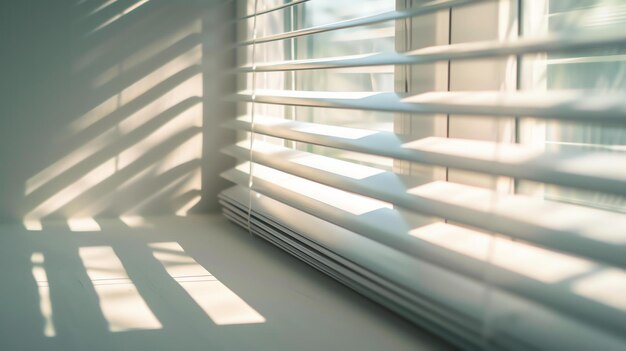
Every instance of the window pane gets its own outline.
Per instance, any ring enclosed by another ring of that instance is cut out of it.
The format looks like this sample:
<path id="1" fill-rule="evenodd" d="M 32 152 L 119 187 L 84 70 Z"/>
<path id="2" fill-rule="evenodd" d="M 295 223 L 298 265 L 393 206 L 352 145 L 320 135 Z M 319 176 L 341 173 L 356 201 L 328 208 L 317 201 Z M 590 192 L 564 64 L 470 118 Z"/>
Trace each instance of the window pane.
<path id="1" fill-rule="evenodd" d="M 599 49 L 564 54 L 560 53 L 535 55 L 527 55 L 522 58 L 521 88 L 527 90 L 543 91 L 566 90 L 584 90 L 600 94 L 604 92 L 626 92 L 626 48 L 622 47 Z M 609 35 L 626 32 L 626 3 L 618 0 L 534 0 L 525 2 L 523 18 L 523 35 L 536 37 L 552 35 L 569 36 L 593 33 Z M 555 121 L 542 122 L 527 119 L 520 124 L 520 138 L 522 142 L 535 144 L 548 150 L 572 152 L 584 151 L 626 152 L 626 129 L 622 126 L 611 126 L 595 124 Z M 534 193 L 549 199 L 586 205 L 620 211 L 626 211 L 626 201 L 623 197 L 553 186 L 531 186 L 521 183 L 521 189 L 533 189 Z M 594 167 L 591 158 L 588 167 Z M 615 165 L 615 167 L 626 167 L 626 165 Z"/>

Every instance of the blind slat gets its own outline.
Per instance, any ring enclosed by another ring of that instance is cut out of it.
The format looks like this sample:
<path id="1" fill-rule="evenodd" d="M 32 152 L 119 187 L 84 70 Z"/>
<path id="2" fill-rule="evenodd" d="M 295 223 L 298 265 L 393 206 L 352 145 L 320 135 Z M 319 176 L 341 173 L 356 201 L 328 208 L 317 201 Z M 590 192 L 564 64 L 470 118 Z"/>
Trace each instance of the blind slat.
<path id="1" fill-rule="evenodd" d="M 548 37 L 520 39 L 512 41 L 496 41 L 476 42 L 428 47 L 404 53 L 379 53 L 338 57 L 286 61 L 280 62 L 260 63 L 253 66 L 245 66 L 238 68 L 235 72 L 263 72 L 338 68 L 429 63 L 441 61 L 486 58 L 537 53 L 569 52 L 607 47 L 617 48 L 626 46 L 626 33 L 618 33 L 616 34 L 584 34 L 575 36 L 567 35 Z"/>
<path id="2" fill-rule="evenodd" d="M 337 168 L 342 169 L 342 174 L 325 170 L 325 158 L 317 155 L 312 161 L 318 166 L 310 166 L 302 161 L 312 154 L 273 146 L 270 152 L 259 151 L 258 146 L 251 152 L 254 162 L 300 177 L 332 187 L 398 205 L 423 214 L 447 219 L 486 230 L 496 232 L 551 249 L 574 254 L 621 267 L 626 267 L 626 247 L 622 246 L 623 240 L 621 233 L 626 233 L 626 217 L 620 214 L 601 210 L 532 198 L 527 196 L 498 194 L 494 191 L 447 182 L 433 182 L 413 177 L 405 177 L 388 172 L 375 173 L 363 179 L 355 179 L 353 174 L 359 174 L 359 169 L 345 162 Z M 235 145 L 223 150 L 228 154 L 243 160 L 250 156 L 250 149 L 239 145 Z M 568 213 L 568 216 L 555 217 L 553 213 Z M 611 223 L 610 227 L 602 224 Z"/>
<path id="3" fill-rule="evenodd" d="M 248 15 L 240 17 L 239 20 L 243 20 L 266 14 L 272 12 L 303 3 L 310 1 L 311 0 L 293 0 L 271 8 L 265 10 L 259 11 L 255 14 L 255 13 Z"/>
<path id="4" fill-rule="evenodd" d="M 402 214 L 396 210 L 386 208 L 359 215 L 343 211 L 336 207 L 282 187 L 287 178 L 281 182 L 253 176 L 254 190 L 319 218 L 335 224 L 392 248 L 426 260 L 439 266 L 467 276 L 472 279 L 482 279 L 485 268 L 485 257 L 479 253 L 475 256 L 468 255 L 427 240 L 423 240 L 410 234 L 411 229 Z M 573 294 L 564 294 L 561 289 L 548 281 L 542 281 L 529 277 L 531 270 L 523 270 L 524 263 L 517 261 L 513 267 L 502 266 L 496 263 L 489 266 L 493 273 L 492 283 L 499 288 L 551 306 L 565 312 L 594 322 L 610 325 L 615 332 L 624 332 L 626 324 L 626 317 L 620 312 L 602 305 L 596 301 Z M 222 174 L 225 178 L 238 184 L 247 186 L 249 178 L 247 173 L 241 169 L 233 169 Z M 516 247 L 518 254 L 530 249 L 522 243 L 508 242 Z M 453 230 L 462 230 L 460 236 L 465 237 L 475 232 L 455 225 Z M 547 265 L 546 261 L 547 257 L 543 257 L 543 264 Z M 439 227 L 435 234 L 442 232 Z M 555 257 L 551 260 L 556 260 L 561 257 Z M 546 252 L 549 256 L 555 254 Z"/>
<path id="5" fill-rule="evenodd" d="M 626 197 L 626 155 L 623 146 L 626 111 L 621 72 L 626 41 L 620 5 L 593 0 L 584 6 L 547 1 L 428 0 L 396 3 L 396 10 L 348 20 L 351 8 L 332 3 L 303 5 L 260 20 L 237 23 L 239 30 L 265 34 L 233 43 L 245 57 L 242 65 L 225 73 L 236 75 L 239 92 L 228 97 L 245 116 L 224 123 L 247 140 L 221 150 L 241 163 L 221 175 L 237 185 L 219 195 L 225 216 L 342 282 L 386 304 L 464 348 L 526 349 L 624 349 L 626 330 L 626 217 L 623 204 Z M 305 2 L 289 1 L 275 8 L 264 7 L 259 15 Z M 324 33 L 319 36 L 269 45 L 256 45 Z M 431 266 L 441 274 L 419 275 Z M 441 284 L 439 277 L 456 277 Z"/>
<path id="6" fill-rule="evenodd" d="M 307 223 L 314 228 L 324 228 L 334 233 L 332 241 L 335 245 L 329 245 L 332 250 L 317 242 L 328 245 L 328 240 L 316 233 L 298 226 L 299 231 L 294 231 L 284 227 L 284 217 L 278 218 L 279 222 L 253 210 L 256 220 L 250 224 L 255 226 L 255 233 L 259 233 L 266 239 L 285 249 L 297 257 L 307 259 L 311 255 L 315 256 L 310 263 L 317 269 L 320 262 L 325 262 L 324 257 L 328 256 L 332 259 L 326 262 L 326 266 L 333 266 L 333 269 L 321 269 L 333 277 L 340 273 L 340 281 L 358 280 L 366 290 L 361 291 L 368 296 L 373 290 L 395 308 L 397 312 L 439 334 L 452 326 L 461 336 L 444 333 L 446 338 L 451 337 L 461 343 L 465 341 L 475 342 L 479 346 L 480 338 L 480 330 L 476 326 L 476 319 L 450 311 L 449 305 L 438 302 L 433 303 L 433 299 L 424 299 L 413 291 L 419 290 L 418 284 L 413 284 L 412 291 L 405 286 L 398 286 L 388 279 L 398 274 L 404 278 L 395 280 L 415 280 L 415 276 L 401 272 L 390 272 L 388 268 L 377 269 L 388 274 L 375 275 L 361 267 L 357 263 L 363 264 L 362 260 L 363 256 L 356 256 L 352 254 L 354 247 L 359 245 L 352 242 L 343 248 L 350 246 L 350 250 L 341 249 L 336 238 L 343 233 L 354 235 L 346 230 L 311 216 L 301 216 L 305 214 L 265 197 L 262 202 L 271 202 L 271 209 L 291 210 L 295 213 L 299 224 Z M 246 199 L 236 186 L 220 195 L 220 203 L 232 214 L 228 217 L 243 226 L 247 226 L 247 205 L 236 201 Z M 368 245 L 363 250 L 385 256 L 389 249 Z M 429 263 L 419 260 L 404 260 L 405 264 L 409 262 L 419 264 L 419 270 L 428 269 Z M 428 324 L 424 324 L 424 320 L 416 319 L 416 314 L 427 318 Z M 314 253 L 310 253 L 304 245 L 314 247 Z M 293 239 L 289 245 L 285 245 L 287 241 L 285 237 Z M 341 256 L 337 252 L 349 257 L 351 261 Z M 385 262 L 377 266 L 386 266 L 390 264 Z M 438 294 L 438 299 L 442 299 L 442 294 Z M 277 235 L 279 230 L 284 235 Z M 342 266 L 349 269 L 342 270 Z M 319 239 L 315 241 L 308 238 Z"/>
<path id="7" fill-rule="evenodd" d="M 379 14 L 332 23 L 308 28 L 280 33 L 239 42 L 238 45 L 242 46 L 262 43 L 292 38 L 343 29 L 380 23 L 393 20 L 398 20 L 417 16 L 435 12 L 453 7 L 494 0 L 436 0 L 417 5 L 410 9 L 398 11 L 391 11 Z"/>
<path id="8" fill-rule="evenodd" d="M 549 119 L 603 123 L 626 123 L 626 101 L 622 93 L 611 93 L 601 94 L 592 91 L 508 92 L 485 91 L 481 92 L 434 92 L 411 96 L 403 96 L 397 93 L 332 92 L 270 90 L 256 90 L 253 94 L 249 92 L 242 92 L 230 97 L 236 101 L 312 107 L 338 108 L 407 113 L 424 114 L 453 114 L 461 116 L 491 116 L 498 117 L 529 116 Z"/>
<path id="9" fill-rule="evenodd" d="M 317 124 L 256 116 L 254 127 L 255 133 L 301 142 L 426 164 L 460 169 L 494 175 L 505 176 L 601 192 L 626 195 L 626 155 L 619 153 L 585 151 L 569 152 L 554 152 L 544 151 L 522 144 L 509 144 L 469 140 L 433 137 L 416 140 L 410 137 L 387 132 L 321 125 Z M 239 119 L 226 122 L 225 127 L 237 130 L 251 131 L 252 125 L 248 120 Z"/>
<path id="10" fill-rule="evenodd" d="M 414 297 L 425 299 L 425 305 L 399 307 L 410 312 L 407 316 L 419 324 L 452 341 L 457 340 L 460 348 L 480 349 L 483 344 L 481 340 L 482 311 L 478 306 L 484 295 L 482 279 L 474 280 L 432 264 L 420 258 L 409 260 L 367 240 L 361 238 L 358 233 L 350 232 L 270 197 L 241 186 L 235 186 L 223 192 L 221 198 L 229 204 L 236 204 L 246 213 L 251 192 L 254 218 L 268 219 L 292 228 L 295 234 L 308 237 L 364 266 L 369 268 L 371 273 L 391 278 L 395 281 L 401 281 L 413 291 Z M 506 318 L 516 311 L 525 311 L 517 318 L 518 323 L 502 323 L 500 332 L 489 343 L 498 349 L 525 350 L 538 343 L 550 349 L 590 349 L 619 350 L 622 344 L 618 338 L 582 324 L 566 315 L 537 303 L 493 287 L 492 311 L 498 317 Z M 453 314 L 463 324 L 458 330 L 455 323 L 441 325 L 443 329 L 435 328 L 429 317 L 433 307 Z M 555 338 L 554 334 L 571 336 L 567 338 Z M 463 336 L 460 340 L 454 337 Z"/>

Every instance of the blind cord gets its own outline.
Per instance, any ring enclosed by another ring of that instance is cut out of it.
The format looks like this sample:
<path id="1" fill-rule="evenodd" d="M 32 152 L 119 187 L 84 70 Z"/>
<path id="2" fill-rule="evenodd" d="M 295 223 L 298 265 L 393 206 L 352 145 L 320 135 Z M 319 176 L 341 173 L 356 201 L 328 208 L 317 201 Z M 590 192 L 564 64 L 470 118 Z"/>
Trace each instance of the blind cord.
<path id="1" fill-rule="evenodd" d="M 255 121 L 256 77 L 256 51 L 257 29 L 258 0 L 254 0 L 254 7 L 253 29 L 252 56 L 252 91 L 251 114 L 250 113 L 251 122 L 249 150 L 249 165 L 248 194 L 248 203 L 247 224 L 248 233 L 253 236 L 251 222 L 253 195 L 252 186 L 253 188 L 253 150 L 255 135 Z"/>
<path id="2" fill-rule="evenodd" d="M 493 315 L 491 308 L 493 301 L 494 287 L 493 280 L 494 258 L 495 252 L 497 248 L 498 233 L 492 232 L 490 236 L 487 248 L 484 268 L 482 273 L 484 286 L 483 302 L 483 308 L 481 334 L 482 346 L 483 350 L 491 350 L 490 344 L 492 336 L 492 320 Z M 499 177 L 495 176 L 494 190 L 490 198 L 491 215 L 492 217 L 497 205 L 499 193 Z M 500 146 L 502 141 L 501 135 L 503 120 L 499 118 L 495 124 L 496 145 L 498 145 L 494 150 L 494 156 L 497 157 L 500 153 L 499 144 Z"/>

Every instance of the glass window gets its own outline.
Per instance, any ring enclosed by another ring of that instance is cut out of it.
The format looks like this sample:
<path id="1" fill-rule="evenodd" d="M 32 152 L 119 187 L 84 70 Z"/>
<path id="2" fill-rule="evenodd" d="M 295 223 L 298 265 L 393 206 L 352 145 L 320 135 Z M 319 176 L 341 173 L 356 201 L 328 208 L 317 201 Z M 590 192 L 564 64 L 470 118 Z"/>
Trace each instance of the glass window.
<path id="1" fill-rule="evenodd" d="M 626 47 L 616 47 L 582 51 L 574 53 L 556 53 L 532 55 L 522 57 L 520 88 L 524 90 L 541 91 L 588 91 L 596 94 L 622 92 L 626 93 Z M 525 37 L 560 36 L 566 37 L 587 34 L 606 34 L 626 32 L 626 2 L 618 0 L 534 0 L 525 2 L 522 27 L 522 32 Z M 612 126 L 593 124 L 557 121 L 543 122 L 531 119 L 522 119 L 520 126 L 520 142 L 531 144 L 549 151 L 567 152 L 574 156 L 581 151 L 626 152 L 626 128 L 620 125 Z M 551 200 L 561 201 L 625 212 L 626 208 L 626 199 L 620 196 L 547 185 L 544 186 L 521 182 L 520 191 L 533 193 Z M 587 162 L 589 168 L 593 169 L 593 158 L 579 159 L 577 162 Z M 615 165 L 615 167 L 626 167 L 626 165 Z"/>

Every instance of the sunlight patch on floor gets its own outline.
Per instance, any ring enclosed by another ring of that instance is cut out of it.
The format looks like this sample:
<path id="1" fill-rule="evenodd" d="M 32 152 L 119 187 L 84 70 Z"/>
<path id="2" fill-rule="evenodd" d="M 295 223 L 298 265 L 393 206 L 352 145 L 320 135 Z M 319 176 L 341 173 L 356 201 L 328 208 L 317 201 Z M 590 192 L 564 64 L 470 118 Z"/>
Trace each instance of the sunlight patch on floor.
<path id="1" fill-rule="evenodd" d="M 34 252 L 31 256 L 31 261 L 33 265 L 32 269 L 32 273 L 38 287 L 39 299 L 40 300 L 39 305 L 41 314 L 44 320 L 43 334 L 47 337 L 53 337 L 56 335 L 56 331 L 52 317 L 53 313 L 50 296 L 50 292 L 47 274 L 43 265 L 44 263 L 44 255 L 40 252 Z"/>
<path id="2" fill-rule="evenodd" d="M 132 330 L 161 329 L 162 325 L 152 312 L 127 274 L 121 262 L 111 247 L 105 246 L 97 247 L 81 247 L 78 251 L 100 301 L 100 307 L 104 317 L 107 321 L 111 332 L 118 332 Z"/>
<path id="3" fill-rule="evenodd" d="M 90 232 L 101 231 L 99 224 L 92 218 L 86 217 L 84 218 L 71 218 L 66 221 L 71 231 L 76 232 Z"/>
<path id="4" fill-rule="evenodd" d="M 150 243 L 155 258 L 161 262 L 170 276 L 179 284 L 216 324 L 221 325 L 264 323 L 266 319 L 253 308 L 199 264 L 191 257 L 187 255 L 182 247 L 177 242 Z"/>

